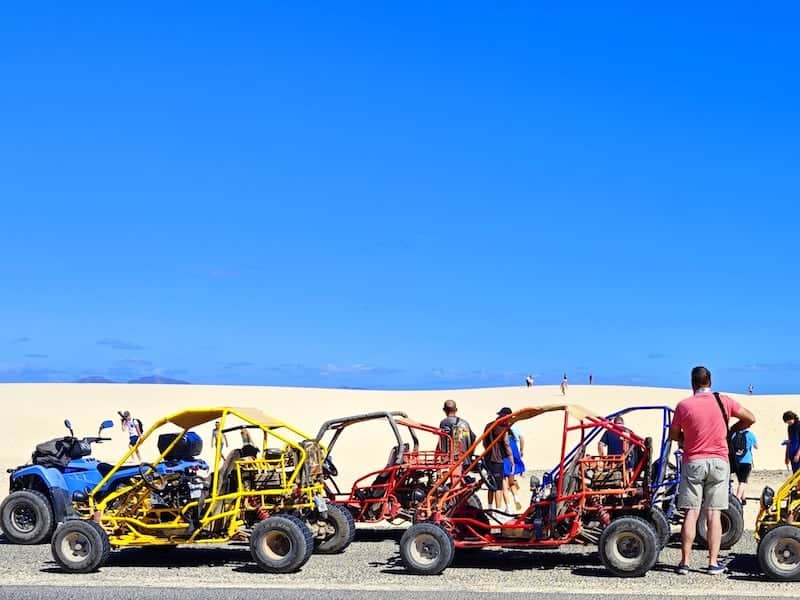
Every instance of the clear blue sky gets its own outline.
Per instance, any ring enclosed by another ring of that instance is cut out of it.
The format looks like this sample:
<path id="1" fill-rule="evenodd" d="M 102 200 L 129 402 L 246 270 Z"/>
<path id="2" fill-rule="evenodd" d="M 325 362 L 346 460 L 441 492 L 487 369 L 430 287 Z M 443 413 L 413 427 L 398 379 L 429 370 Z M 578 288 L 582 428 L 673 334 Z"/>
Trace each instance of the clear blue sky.
<path id="1" fill-rule="evenodd" d="M 800 17 L 796 3 L 761 7 L 746 2 L 660 7 L 510 3 L 502 8 L 461 2 L 331 4 L 241 3 L 232 8 L 216 3 L 48 3 L 5 5 L 0 10 L 0 203 L 0 381 L 70 381 L 89 374 L 120 380 L 156 373 L 196 382 L 415 388 L 519 384 L 529 371 L 542 383 L 557 383 L 565 370 L 574 384 L 593 372 L 596 382 L 685 386 L 693 364 L 708 364 L 719 388 L 741 391 L 751 382 L 758 392 L 800 392 L 798 225 L 800 177 Z"/>

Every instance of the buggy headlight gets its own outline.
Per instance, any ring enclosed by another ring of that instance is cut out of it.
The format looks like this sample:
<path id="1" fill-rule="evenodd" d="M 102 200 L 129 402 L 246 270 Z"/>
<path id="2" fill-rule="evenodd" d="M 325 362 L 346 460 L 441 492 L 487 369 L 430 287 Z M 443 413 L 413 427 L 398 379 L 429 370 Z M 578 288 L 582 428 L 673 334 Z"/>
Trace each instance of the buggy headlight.
<path id="1" fill-rule="evenodd" d="M 765 486 L 761 494 L 760 498 L 760 502 L 762 509 L 767 509 L 772 506 L 774 500 L 775 492 L 771 487 Z"/>

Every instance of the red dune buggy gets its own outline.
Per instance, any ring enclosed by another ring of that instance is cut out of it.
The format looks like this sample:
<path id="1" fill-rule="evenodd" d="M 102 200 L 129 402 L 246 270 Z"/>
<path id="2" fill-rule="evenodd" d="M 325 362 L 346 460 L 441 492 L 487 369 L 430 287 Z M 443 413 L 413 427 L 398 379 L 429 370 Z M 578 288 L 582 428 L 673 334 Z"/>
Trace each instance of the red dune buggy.
<path id="1" fill-rule="evenodd" d="M 456 461 L 450 436 L 435 427 L 418 423 L 409 419 L 404 412 L 376 412 L 344 417 L 327 421 L 321 427 L 315 441 L 328 449 L 323 465 L 324 480 L 328 502 L 347 507 L 356 522 L 371 523 L 386 521 L 393 523 L 411 520 L 417 504 L 425 498 L 433 483 L 452 468 L 456 468 L 462 463 Z M 392 443 L 385 466 L 357 478 L 349 491 L 342 491 L 334 478 L 340 474 L 332 461 L 332 453 L 343 432 L 356 425 L 384 420 L 390 432 Z M 430 449 L 420 450 L 420 436 L 430 444 Z"/>
<path id="2" fill-rule="evenodd" d="M 522 549 L 550 549 L 575 541 L 594 541 L 599 535 L 598 548 L 602 563 L 614 575 L 625 577 L 644 575 L 656 562 L 660 549 L 655 520 L 664 515 L 651 509 L 650 473 L 651 451 L 650 442 L 606 419 L 573 405 L 557 405 L 526 408 L 499 419 L 478 438 L 465 455 L 474 456 L 466 469 L 454 464 L 434 483 L 416 509 L 415 523 L 403 535 L 400 542 L 400 558 L 409 571 L 419 574 L 439 574 L 449 566 L 457 549 L 496 547 Z M 519 514 L 510 514 L 491 509 L 484 509 L 474 501 L 476 493 L 483 487 L 499 489 L 500 482 L 493 481 L 490 473 L 482 464 L 514 423 L 556 412 L 563 412 L 563 427 L 559 466 L 546 474 L 541 482 L 535 476 L 531 478 L 532 502 Z M 625 453 L 621 455 L 589 456 L 587 433 L 598 427 L 612 431 L 624 440 Z M 568 438 L 579 438 L 578 450 L 571 453 Z M 475 482 L 463 474 L 475 469 L 481 473 Z"/>

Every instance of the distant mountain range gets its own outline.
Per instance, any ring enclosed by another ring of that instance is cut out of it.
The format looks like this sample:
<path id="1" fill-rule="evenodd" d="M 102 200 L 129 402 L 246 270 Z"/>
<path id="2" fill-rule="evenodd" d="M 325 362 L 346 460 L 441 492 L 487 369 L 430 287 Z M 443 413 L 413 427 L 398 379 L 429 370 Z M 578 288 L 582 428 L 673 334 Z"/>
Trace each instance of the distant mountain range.
<path id="1" fill-rule="evenodd" d="M 100 376 L 89 376 L 81 378 L 76 381 L 78 383 L 118 383 L 141 384 L 188 384 L 191 382 L 157 375 L 152 375 L 138 378 L 124 382 L 119 382 Z"/>

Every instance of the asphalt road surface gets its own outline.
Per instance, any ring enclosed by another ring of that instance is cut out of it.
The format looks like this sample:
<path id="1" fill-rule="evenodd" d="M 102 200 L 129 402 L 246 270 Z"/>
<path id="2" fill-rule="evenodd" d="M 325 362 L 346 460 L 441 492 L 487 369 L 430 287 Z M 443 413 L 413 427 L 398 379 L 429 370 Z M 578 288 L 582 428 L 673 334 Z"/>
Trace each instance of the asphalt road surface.
<path id="1" fill-rule="evenodd" d="M 713 596 L 719 598 L 777 597 L 798 596 L 800 584 L 768 582 L 758 571 L 752 534 L 747 531 L 738 545 L 725 556 L 729 573 L 712 577 L 698 570 L 705 563 L 705 551 L 695 550 L 693 566 L 698 568 L 685 577 L 673 573 L 680 554 L 674 542 L 661 553 L 659 564 L 643 578 L 623 579 L 608 576 L 593 546 L 568 546 L 556 551 L 485 550 L 458 553 L 452 566 L 440 576 L 426 577 L 406 574 L 398 558 L 397 543 L 401 532 L 394 530 L 360 530 L 357 539 L 342 555 L 314 555 L 299 573 L 275 576 L 261 572 L 251 559 L 247 545 L 230 545 L 222 547 L 183 547 L 172 550 L 130 549 L 114 552 L 108 563 L 97 573 L 78 575 L 64 573 L 52 560 L 49 545 L 29 546 L 0 545 L 0 597 L 18 600 L 117 599 L 154 600 L 224 598 L 228 600 L 273 597 L 284 599 L 321 598 L 367 599 L 436 597 L 447 598 L 525 597 L 534 595 L 549 600 L 620 597 L 641 598 L 667 598 L 694 596 Z"/>

